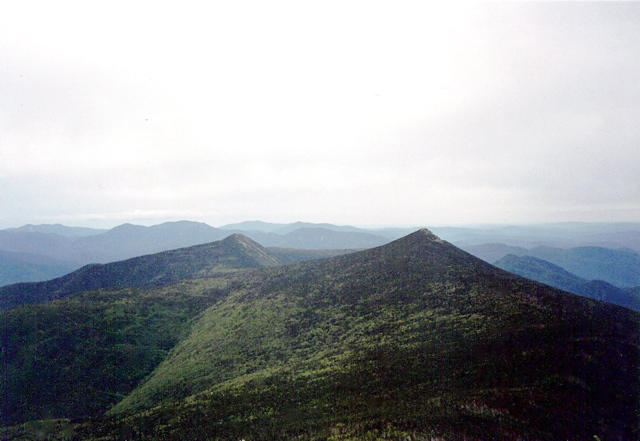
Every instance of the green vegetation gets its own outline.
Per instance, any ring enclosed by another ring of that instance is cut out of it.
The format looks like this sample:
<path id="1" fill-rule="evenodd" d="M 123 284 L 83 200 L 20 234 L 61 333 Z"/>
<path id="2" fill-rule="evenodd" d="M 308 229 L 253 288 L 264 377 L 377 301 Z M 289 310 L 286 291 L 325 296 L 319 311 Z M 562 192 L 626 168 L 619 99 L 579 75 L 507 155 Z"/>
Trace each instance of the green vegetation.
<path id="1" fill-rule="evenodd" d="M 0 337 L 2 344 L 0 363 L 4 380 L 0 384 L 0 393 L 3 398 L 0 416 L 2 423 L 7 424 L 33 419 L 87 416 L 100 414 L 124 397 L 164 359 L 168 352 L 185 333 L 185 328 L 200 312 L 224 297 L 226 282 L 216 279 L 190 281 L 155 289 L 127 288 L 86 292 L 57 301 L 0 311 Z"/>
<path id="2" fill-rule="evenodd" d="M 92 419 L 48 422 L 49 439 L 113 440 L 122 439 L 169 440 L 299 440 L 432 439 L 592 439 L 594 434 L 620 433 L 626 439 L 638 438 L 638 342 L 640 315 L 627 309 L 568 294 L 492 267 L 423 230 L 386 246 L 344 256 L 282 267 L 237 271 L 209 279 L 183 282 L 161 288 L 127 289 L 74 295 L 61 301 L 10 310 L 6 314 L 22 313 L 31 320 L 47 308 L 69 305 L 106 296 L 101 313 L 104 328 L 124 330 L 116 337 L 102 334 L 97 342 L 105 348 L 92 350 L 107 360 L 118 347 L 106 339 L 126 339 L 150 354 L 130 378 L 113 363 L 104 369 L 93 360 L 93 385 L 114 383 L 111 393 L 123 398 L 103 416 L 68 406 L 72 396 L 59 400 L 64 412 L 49 417 L 92 415 Z M 5 430 L 4 439 L 30 439 L 25 424 Z M 155 330 L 147 332 L 149 308 L 161 304 Z M 36 345 L 48 341 L 37 334 L 42 327 L 22 333 Z M 15 357 L 12 372 L 30 366 Z M 86 324 L 87 319 L 73 316 L 72 308 L 61 315 Z M 138 306 L 126 309 L 128 299 Z"/>

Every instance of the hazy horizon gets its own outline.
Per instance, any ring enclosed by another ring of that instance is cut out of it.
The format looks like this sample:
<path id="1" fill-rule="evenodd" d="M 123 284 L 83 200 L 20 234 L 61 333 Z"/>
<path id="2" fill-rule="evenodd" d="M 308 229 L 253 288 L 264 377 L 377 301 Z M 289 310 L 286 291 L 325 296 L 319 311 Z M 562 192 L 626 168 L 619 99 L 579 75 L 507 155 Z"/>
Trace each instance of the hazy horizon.
<path id="1" fill-rule="evenodd" d="M 392 2 L 215 2 L 174 6 L 148 2 L 96 4 L 72 1 L 38 1 L 7 4 L 0 28 L 0 230 L 34 223 L 107 228 L 126 223 L 152 225 L 185 219 L 219 226 L 254 219 L 277 223 L 300 221 L 360 226 L 413 226 L 510 225 L 567 222 L 640 222 L 640 84 L 640 3 L 634 2 Z"/>
<path id="2" fill-rule="evenodd" d="M 60 225 L 65 227 L 107 230 L 127 224 L 139 226 L 150 227 L 165 223 L 178 222 L 196 222 L 203 223 L 215 228 L 219 228 L 244 222 L 264 222 L 270 224 L 290 225 L 299 222 L 313 224 L 329 224 L 340 227 L 353 227 L 367 230 L 385 229 L 428 228 L 449 228 L 494 229 L 509 227 L 528 227 L 533 228 L 538 227 L 542 228 L 583 225 L 584 226 L 600 226 L 629 225 L 635 227 L 640 227 L 640 222 L 627 221 L 613 222 L 576 222 L 572 221 L 558 222 L 516 223 L 484 223 L 452 224 L 435 224 L 431 225 L 425 224 L 404 225 L 396 224 L 356 224 L 324 222 L 311 222 L 303 220 L 297 220 L 289 222 L 270 222 L 257 219 L 221 224 L 212 224 L 208 222 L 189 220 L 191 219 L 179 219 L 174 220 L 155 222 L 138 222 L 135 220 L 126 221 L 115 223 L 101 223 L 98 226 L 93 223 L 29 223 L 5 227 L 1 227 L 0 230 L 7 230 L 29 226 L 41 226 L 46 225 L 51 226 Z"/>

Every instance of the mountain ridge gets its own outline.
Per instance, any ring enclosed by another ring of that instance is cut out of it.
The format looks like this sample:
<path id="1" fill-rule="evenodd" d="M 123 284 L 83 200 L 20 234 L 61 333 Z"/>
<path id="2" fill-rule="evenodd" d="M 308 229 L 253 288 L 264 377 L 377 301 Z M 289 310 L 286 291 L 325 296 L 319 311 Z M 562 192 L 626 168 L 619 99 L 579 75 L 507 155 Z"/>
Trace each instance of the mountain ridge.
<path id="1" fill-rule="evenodd" d="M 632 289 L 619 288 L 605 281 L 595 280 L 588 280 L 577 276 L 550 262 L 531 256 L 518 256 L 510 254 L 495 262 L 496 266 L 518 275 L 579 295 L 599 300 L 605 301 L 636 310 L 640 310 L 640 299 Z"/>
<path id="2" fill-rule="evenodd" d="M 0 251 L 17 252 L 26 252 L 69 262 L 78 268 L 86 264 L 114 262 L 144 255 L 221 240 L 233 233 L 241 233 L 267 247 L 314 249 L 366 248 L 388 242 L 388 238 L 365 232 L 335 231 L 331 229 L 310 228 L 303 232 L 298 228 L 286 234 L 260 231 L 250 231 L 215 228 L 200 222 L 179 221 L 160 224 L 149 227 L 126 223 L 105 231 L 101 230 L 91 230 L 96 234 L 71 234 L 63 235 L 52 232 L 60 228 L 75 231 L 75 227 L 67 227 L 55 225 L 28 226 L 0 231 Z M 298 226 L 315 224 L 299 223 Z"/>
<path id="3" fill-rule="evenodd" d="M 40 224 L 36 225 L 30 224 L 15 228 L 11 228 L 4 230 L 10 232 L 14 231 L 17 232 L 30 232 L 28 233 L 37 232 L 47 234 L 56 234 L 67 237 L 80 237 L 100 234 L 109 230 L 105 229 L 98 229 L 82 227 L 70 227 L 57 223 L 59 224 Z"/>
<path id="4" fill-rule="evenodd" d="M 278 224 L 259 221 L 243 222 L 215 228 L 201 222 L 177 221 L 147 227 L 133 224 L 123 224 L 108 230 L 67 227 L 59 224 L 29 225 L 0 231 L 0 251 L 31 253 L 69 262 L 77 268 L 89 263 L 107 263 L 153 253 L 220 240 L 234 232 L 241 232 L 266 247 L 317 249 L 336 249 L 340 248 L 363 249 L 384 244 L 413 232 L 418 228 L 364 228 L 324 223 L 296 222 L 289 224 Z M 445 239 L 492 263 L 509 253 L 521 254 L 516 250 L 486 252 L 477 244 L 502 241 L 510 246 L 523 245 L 530 247 L 541 245 L 551 245 L 565 247 L 605 245 L 609 248 L 625 247 L 640 252 L 640 225 L 633 223 L 623 224 L 555 224 L 532 226 L 436 227 L 431 230 Z M 22 282 L 31 281 L 27 273 L 23 276 L 13 273 L 11 282 Z M 596 277 L 619 286 L 620 282 L 601 277 Z"/>
<path id="5" fill-rule="evenodd" d="M 64 276 L 48 281 L 28 284 L 22 283 L 0 288 L 0 309 L 12 307 L 26 303 L 36 303 L 58 299 L 78 292 L 117 287 L 136 287 L 160 285 L 190 278 L 200 278 L 235 269 L 275 266 L 282 264 L 277 258 L 271 255 L 265 248 L 242 235 L 233 234 L 221 241 L 131 258 L 126 260 L 104 264 L 90 264 Z"/>
<path id="6" fill-rule="evenodd" d="M 218 426 L 194 427 L 175 423 L 160 431 L 143 429 L 144 436 L 174 439 L 184 436 L 195 439 L 204 435 L 262 439 L 294 438 L 310 431 L 322 432 L 328 421 L 333 430 L 347 414 L 352 427 L 408 427 L 481 439 L 507 438 L 550 439 L 585 437 L 618 429 L 627 436 L 637 432 L 637 341 L 628 338 L 638 327 L 639 315 L 627 309 L 576 296 L 514 275 L 493 266 L 449 244 L 425 229 L 389 244 L 344 256 L 260 270 L 244 281 L 241 288 L 207 311 L 152 375 L 110 411 L 112 418 L 130 421 L 143 413 L 154 426 L 177 412 L 184 421 L 215 421 Z"/>

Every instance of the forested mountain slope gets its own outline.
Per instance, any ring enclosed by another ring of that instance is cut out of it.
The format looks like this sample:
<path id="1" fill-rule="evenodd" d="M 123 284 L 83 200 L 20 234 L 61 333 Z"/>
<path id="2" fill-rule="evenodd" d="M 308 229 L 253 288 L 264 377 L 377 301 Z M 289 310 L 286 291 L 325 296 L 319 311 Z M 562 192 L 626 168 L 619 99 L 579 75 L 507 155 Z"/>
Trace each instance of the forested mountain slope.
<path id="1" fill-rule="evenodd" d="M 586 438 L 609 433 L 637 434 L 638 352 L 637 339 L 638 315 L 629 310 L 572 295 L 505 273 L 422 230 L 385 246 L 345 256 L 262 271 L 264 276 L 249 277 L 220 304 L 207 310 L 188 336 L 141 386 L 110 411 L 135 429 L 140 437 L 174 439 L 204 436 L 253 439 L 317 439 L 341 426 L 345 432 L 364 433 L 386 427 L 423 434 L 438 433 L 454 437 L 552 439 Z M 154 423 L 141 428 L 139 415 Z"/>
<path id="2" fill-rule="evenodd" d="M 134 299 L 185 292 L 201 301 L 201 313 L 176 322 L 183 331 L 161 350 L 173 347 L 154 370 L 129 393 L 125 388 L 107 392 L 126 395 L 105 417 L 68 423 L 65 429 L 49 435 L 60 440 L 68 432 L 78 439 L 251 440 L 295 439 L 300 440 L 395 439 L 443 437 L 447 439 L 578 439 L 609 438 L 634 439 L 638 437 L 638 341 L 640 316 L 631 310 L 574 295 L 507 273 L 458 249 L 424 229 L 384 246 L 333 258 L 279 267 L 233 271 L 210 278 L 142 290 L 118 304 L 117 312 Z M 73 300 L 97 295 L 83 292 L 56 302 L 7 310 L 22 317 L 12 319 L 18 326 L 48 304 L 67 305 Z M 5 439 L 27 436 L 25 425 L 4 431 Z M 106 350 L 119 349 L 94 329 L 91 342 L 103 342 Z M 43 344 L 39 329 L 20 337 L 34 345 Z M 7 365 L 19 373 L 24 359 L 15 355 Z M 112 372 L 94 359 L 91 372 Z M 80 415 L 80 408 L 69 408 L 68 418 Z M 77 357 L 77 346 L 69 345 L 69 358 Z M 54 330 L 45 341 L 60 341 Z M 52 402 L 63 410 L 69 401 Z M 108 332 L 128 326 L 105 327 Z"/>
<path id="3" fill-rule="evenodd" d="M 281 264 L 278 258 L 270 254 L 266 249 L 242 235 L 234 234 L 221 241 L 143 256 L 113 263 L 88 265 L 70 274 L 45 282 L 17 284 L 0 288 L 0 309 L 28 303 L 36 303 L 52 300 L 83 291 L 119 287 L 155 286 L 187 279 L 202 278 L 233 269 L 276 266 Z"/>

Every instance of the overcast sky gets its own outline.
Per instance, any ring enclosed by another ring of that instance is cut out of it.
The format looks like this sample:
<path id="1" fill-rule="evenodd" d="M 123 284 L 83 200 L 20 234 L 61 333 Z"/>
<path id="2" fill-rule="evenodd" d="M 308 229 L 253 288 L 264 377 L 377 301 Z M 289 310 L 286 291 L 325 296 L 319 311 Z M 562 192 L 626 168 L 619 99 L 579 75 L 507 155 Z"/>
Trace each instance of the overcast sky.
<path id="1" fill-rule="evenodd" d="M 520 223 L 570 221 L 640 221 L 640 2 L 464 3 L 346 1 L 166 2 L 13 1 L 3 5 L 0 20 L 0 228 L 42 223 L 110 227 L 126 222 L 148 225 L 186 218 L 216 226 L 244 220 L 329 222 L 338 224 L 435 226 L 477 223 Z"/>

